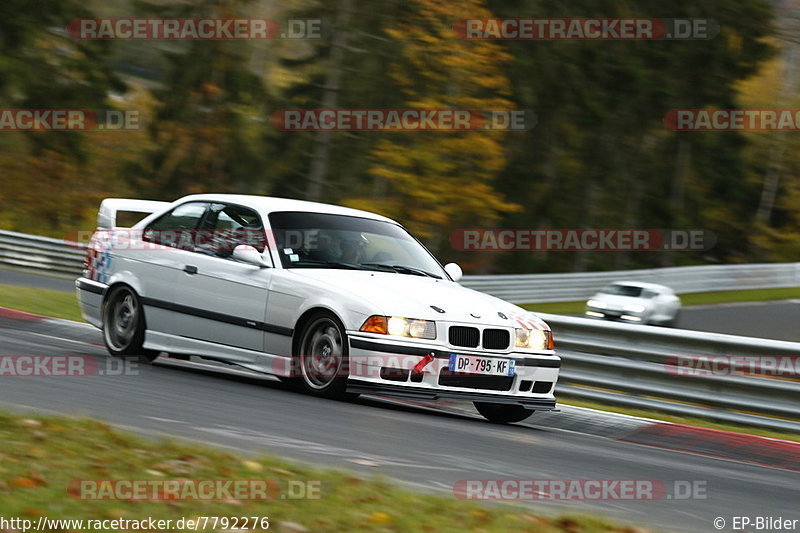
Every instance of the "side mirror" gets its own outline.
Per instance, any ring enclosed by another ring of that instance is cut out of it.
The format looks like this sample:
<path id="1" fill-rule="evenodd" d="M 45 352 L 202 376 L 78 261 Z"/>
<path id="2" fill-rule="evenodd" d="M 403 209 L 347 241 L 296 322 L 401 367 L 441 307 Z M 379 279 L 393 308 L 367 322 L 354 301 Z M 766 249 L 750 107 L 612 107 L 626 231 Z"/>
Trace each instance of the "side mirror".
<path id="1" fill-rule="evenodd" d="M 262 268 L 266 268 L 270 266 L 263 258 L 261 254 L 253 246 L 247 245 L 238 245 L 233 249 L 232 257 L 236 259 Z"/>
<path id="2" fill-rule="evenodd" d="M 463 272 L 461 268 L 458 264 L 454 263 L 449 263 L 444 266 L 444 269 L 447 273 L 452 279 L 453 281 L 457 282 L 463 277 Z"/>

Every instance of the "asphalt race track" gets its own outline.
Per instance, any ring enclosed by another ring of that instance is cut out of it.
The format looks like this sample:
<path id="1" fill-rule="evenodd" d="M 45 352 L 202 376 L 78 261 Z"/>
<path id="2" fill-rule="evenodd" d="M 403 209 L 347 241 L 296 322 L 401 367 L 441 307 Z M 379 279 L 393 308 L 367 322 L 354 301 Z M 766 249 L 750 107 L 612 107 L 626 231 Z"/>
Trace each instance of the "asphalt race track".
<path id="1" fill-rule="evenodd" d="M 681 500 L 668 497 L 654 501 L 570 502 L 525 502 L 539 512 L 581 511 L 667 531 L 703 532 L 716 531 L 711 521 L 722 516 L 730 525 L 732 516 L 800 518 L 800 473 L 638 445 L 537 424 L 536 414 L 528 423 L 511 426 L 492 426 L 476 414 L 436 411 L 372 399 L 344 402 L 322 400 L 291 392 L 274 379 L 200 363 L 161 359 L 152 366 L 140 366 L 128 375 L 96 375 L 88 377 L 0 377 L 0 408 L 89 415 L 144 434 L 177 436 L 249 452 L 275 454 L 302 461 L 351 469 L 365 475 L 380 474 L 422 491 L 451 493 L 458 479 L 629 479 L 662 481 L 670 493 L 675 481 L 700 483 L 706 490 L 706 497 Z M 97 329 L 74 323 L 26 321 L 0 317 L 0 355 L 89 355 L 104 369 L 109 361 Z M 571 417 L 569 410 L 551 416 Z"/>
<path id="2" fill-rule="evenodd" d="M 687 307 L 682 310 L 677 324 L 678 328 L 715 332 L 800 342 L 800 300 L 786 300 L 784 301 L 741 303 Z"/>

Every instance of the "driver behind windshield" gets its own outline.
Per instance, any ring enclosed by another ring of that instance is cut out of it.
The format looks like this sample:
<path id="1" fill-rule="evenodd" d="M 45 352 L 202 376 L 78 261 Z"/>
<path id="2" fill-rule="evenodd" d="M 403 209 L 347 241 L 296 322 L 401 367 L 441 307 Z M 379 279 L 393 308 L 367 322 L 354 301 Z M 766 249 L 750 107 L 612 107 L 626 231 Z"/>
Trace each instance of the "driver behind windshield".
<path id="1" fill-rule="evenodd" d="M 361 235 L 355 238 L 348 238 L 342 239 L 339 243 L 339 247 L 341 252 L 338 260 L 341 262 L 351 264 L 358 264 L 363 258 L 364 249 L 366 244 L 366 239 Z"/>

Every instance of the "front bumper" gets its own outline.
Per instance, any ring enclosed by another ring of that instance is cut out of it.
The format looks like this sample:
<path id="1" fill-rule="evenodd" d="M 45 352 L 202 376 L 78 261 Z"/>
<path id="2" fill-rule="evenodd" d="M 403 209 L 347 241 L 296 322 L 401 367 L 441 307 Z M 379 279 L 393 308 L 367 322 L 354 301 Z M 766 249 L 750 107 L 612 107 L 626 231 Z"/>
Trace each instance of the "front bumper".
<path id="1" fill-rule="evenodd" d="M 643 313 L 626 312 L 621 310 L 616 310 L 598 309 L 590 308 L 585 311 L 584 316 L 590 318 L 595 318 L 619 322 L 636 323 L 644 323 L 644 317 Z"/>
<path id="2" fill-rule="evenodd" d="M 550 410 L 556 407 L 554 391 L 561 362 L 560 358 L 551 352 L 540 354 L 509 351 L 505 353 L 442 346 L 438 345 L 362 336 L 355 332 L 348 332 L 350 340 L 350 371 L 348 385 L 349 392 L 379 395 L 421 400 L 452 399 L 496 403 L 519 404 L 532 409 Z M 451 353 L 515 360 L 515 371 L 513 376 L 490 376 L 450 372 L 449 367 Z M 433 358 L 419 373 L 413 368 L 427 356 L 432 354 Z"/>
<path id="3" fill-rule="evenodd" d="M 445 399 L 488 402 L 492 403 L 521 405 L 529 409 L 544 411 L 554 410 L 556 406 L 555 398 L 550 399 L 528 398 L 522 396 L 468 392 L 463 392 L 451 390 L 435 389 L 372 383 L 358 380 L 354 381 L 350 380 L 346 392 L 361 394 L 366 394 L 421 401 L 431 401 Z"/>

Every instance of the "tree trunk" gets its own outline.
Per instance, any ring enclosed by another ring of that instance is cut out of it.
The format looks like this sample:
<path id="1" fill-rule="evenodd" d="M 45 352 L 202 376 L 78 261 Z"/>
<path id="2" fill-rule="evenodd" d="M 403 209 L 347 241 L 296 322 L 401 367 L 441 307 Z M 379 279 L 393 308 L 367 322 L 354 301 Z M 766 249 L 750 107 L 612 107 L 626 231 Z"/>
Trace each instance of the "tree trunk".
<path id="1" fill-rule="evenodd" d="M 769 153 L 768 166 L 765 176 L 756 217 L 756 221 L 769 226 L 779 187 L 780 177 L 787 140 L 785 136 L 779 134 L 772 137 Z M 780 92 L 778 96 L 778 105 L 783 106 L 787 101 L 787 95 L 794 96 L 795 78 L 795 59 L 797 48 L 797 43 L 784 40 L 782 57 L 783 67 L 783 74 Z"/>
<path id="2" fill-rule="evenodd" d="M 353 9 L 354 0 L 342 0 L 337 12 L 330 54 L 326 67 L 326 79 L 322 97 L 322 109 L 333 109 L 337 107 L 341 85 L 341 78 L 343 71 L 343 60 L 348 37 L 348 29 Z M 312 157 L 306 194 L 306 199 L 310 201 L 319 201 L 322 196 L 322 191 L 327 177 L 332 139 L 332 133 L 328 131 L 317 132 L 312 152 Z"/>
<path id="3" fill-rule="evenodd" d="M 685 184 L 690 165 L 691 157 L 691 145 L 683 138 L 678 136 L 676 160 L 669 201 L 671 217 L 671 229 L 678 229 L 677 227 L 683 219 L 684 197 Z M 663 257 L 662 266 L 666 267 L 675 265 L 674 251 L 665 251 Z"/>
<path id="4" fill-rule="evenodd" d="M 779 142 L 777 138 L 770 148 L 769 166 L 765 174 L 763 186 L 756 218 L 758 222 L 768 225 L 770 220 L 775 203 L 780 179 L 780 170 L 782 166 L 784 151 L 784 143 L 782 138 Z"/>

